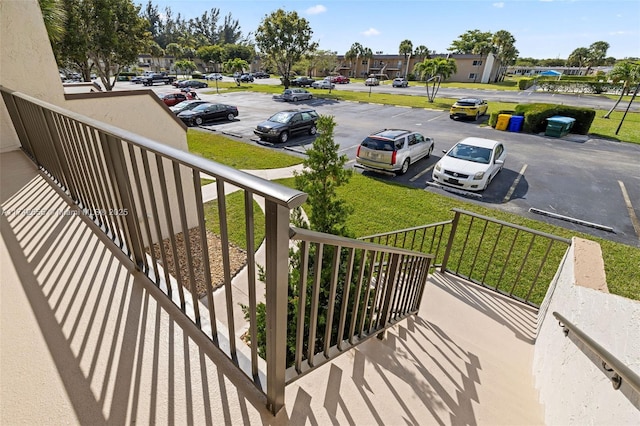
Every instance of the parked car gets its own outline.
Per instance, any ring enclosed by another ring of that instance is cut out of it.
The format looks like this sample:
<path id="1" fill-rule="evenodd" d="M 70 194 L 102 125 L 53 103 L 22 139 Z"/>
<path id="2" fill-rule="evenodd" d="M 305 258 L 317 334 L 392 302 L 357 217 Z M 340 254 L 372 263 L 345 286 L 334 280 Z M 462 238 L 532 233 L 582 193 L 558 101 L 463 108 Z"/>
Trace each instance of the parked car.
<path id="1" fill-rule="evenodd" d="M 449 186 L 472 191 L 480 191 L 485 190 L 497 173 L 503 168 L 507 153 L 503 143 L 493 140 L 474 137 L 469 137 L 460 141 L 449 150 L 442 152 L 446 153 L 435 166 L 432 174 L 434 181 Z"/>
<path id="2" fill-rule="evenodd" d="M 178 93 L 167 93 L 159 95 L 161 100 L 168 106 L 173 106 L 188 99 L 187 94 L 180 92 L 176 92 Z"/>
<path id="3" fill-rule="evenodd" d="M 253 82 L 254 80 L 254 76 L 251 74 L 245 73 L 240 75 L 239 80 L 242 82 Z"/>
<path id="4" fill-rule="evenodd" d="M 265 72 L 258 71 L 258 72 L 253 73 L 254 78 L 261 79 L 266 78 L 270 78 L 270 74 Z"/>
<path id="5" fill-rule="evenodd" d="M 408 87 L 408 80 L 404 78 L 398 77 L 400 78 L 395 78 L 392 83 L 392 87 Z"/>
<path id="6" fill-rule="evenodd" d="M 222 80 L 223 78 L 222 74 L 218 73 L 209 73 L 211 74 L 207 74 L 205 77 L 206 80 Z"/>
<path id="7" fill-rule="evenodd" d="M 378 79 L 374 77 L 370 77 L 365 80 L 365 85 L 368 86 L 377 86 L 379 85 L 379 81 Z"/>
<path id="8" fill-rule="evenodd" d="M 282 95 L 282 99 L 286 101 L 290 101 L 307 100 L 313 98 L 313 94 L 308 91 L 308 90 L 300 88 L 291 88 L 284 90 Z"/>
<path id="9" fill-rule="evenodd" d="M 423 158 L 431 156 L 434 146 L 434 140 L 419 133 L 407 130 L 395 129 L 386 129 L 370 135 L 362 141 L 357 150 L 356 157 L 356 162 L 365 169 L 373 171 L 380 171 L 393 172 L 399 174 L 405 174 L 408 170 L 410 165 Z"/>
<path id="10" fill-rule="evenodd" d="M 181 88 L 207 88 L 208 84 L 202 81 L 196 80 L 186 80 L 179 82 L 176 87 Z"/>
<path id="11" fill-rule="evenodd" d="M 209 102 L 202 100 L 186 100 L 178 104 L 170 107 L 169 109 L 176 115 L 184 111 L 190 110 L 196 107 L 196 106 L 204 104 Z"/>
<path id="12" fill-rule="evenodd" d="M 223 104 L 204 103 L 190 110 L 183 111 L 177 115 L 187 126 L 202 125 L 203 123 L 222 119 L 233 121 L 239 114 L 237 107 Z"/>
<path id="13" fill-rule="evenodd" d="M 311 87 L 319 89 L 333 89 L 335 88 L 335 84 L 331 83 L 330 81 L 325 79 L 326 80 L 321 80 L 313 82 L 311 86 Z"/>
<path id="14" fill-rule="evenodd" d="M 310 87 L 315 81 L 316 80 L 306 77 L 299 77 L 294 79 L 290 82 L 291 86 L 306 87 L 306 86 Z"/>
<path id="15" fill-rule="evenodd" d="M 312 109 L 298 109 L 296 110 L 288 110 L 279 112 L 270 117 L 268 120 L 261 123 L 254 129 L 254 133 L 261 139 L 278 141 L 284 143 L 294 134 L 299 133 L 307 133 L 310 135 L 315 135 L 317 131 L 316 124 L 318 117 L 318 113 Z"/>
<path id="16" fill-rule="evenodd" d="M 486 101 L 478 98 L 464 98 L 456 101 L 450 109 L 450 119 L 461 118 L 471 118 L 478 120 L 481 116 L 486 114 L 488 109 L 488 105 Z"/>
<path id="17" fill-rule="evenodd" d="M 340 75 L 336 75 L 338 76 L 333 76 L 329 79 L 332 83 L 341 84 L 346 84 L 350 83 L 350 79 L 347 77 Z"/>

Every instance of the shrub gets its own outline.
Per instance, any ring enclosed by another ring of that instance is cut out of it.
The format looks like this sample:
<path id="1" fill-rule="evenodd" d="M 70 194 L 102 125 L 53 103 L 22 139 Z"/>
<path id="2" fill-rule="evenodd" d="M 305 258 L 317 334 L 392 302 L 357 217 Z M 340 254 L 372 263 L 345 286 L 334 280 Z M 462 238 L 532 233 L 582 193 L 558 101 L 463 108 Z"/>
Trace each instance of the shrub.
<path id="1" fill-rule="evenodd" d="M 583 134 L 587 134 L 595 117 L 595 110 L 587 108 L 576 107 L 561 105 L 536 103 L 538 104 L 520 104 L 515 107 L 515 115 L 524 115 L 523 131 L 531 133 L 540 133 L 545 131 L 547 124 L 547 119 L 555 115 L 575 118 L 576 120 L 572 128 L 572 133 Z"/>
<path id="2" fill-rule="evenodd" d="M 535 79 L 531 78 L 523 78 L 519 80 L 518 81 L 518 88 L 521 90 L 525 90 L 531 87 L 535 83 Z"/>

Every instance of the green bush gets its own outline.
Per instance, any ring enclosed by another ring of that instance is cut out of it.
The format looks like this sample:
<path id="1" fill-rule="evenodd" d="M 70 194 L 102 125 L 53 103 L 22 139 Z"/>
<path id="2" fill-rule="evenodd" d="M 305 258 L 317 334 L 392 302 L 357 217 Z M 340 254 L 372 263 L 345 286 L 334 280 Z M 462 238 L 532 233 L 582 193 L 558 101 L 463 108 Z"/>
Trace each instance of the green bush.
<path id="1" fill-rule="evenodd" d="M 572 133 L 583 134 L 587 134 L 595 117 L 595 110 L 587 108 L 576 107 L 561 105 L 536 103 L 538 104 L 518 104 L 515 108 L 516 115 L 524 115 L 523 131 L 530 133 L 540 133 L 545 131 L 547 124 L 547 119 L 555 115 L 575 118 L 576 120 L 571 131 Z"/>
<path id="2" fill-rule="evenodd" d="M 518 81 L 518 88 L 521 90 L 525 90 L 531 87 L 535 83 L 535 79 L 531 78 L 523 78 L 519 80 Z"/>
<path id="3" fill-rule="evenodd" d="M 495 127 L 497 123 L 498 116 L 501 114 L 509 114 L 514 115 L 516 111 L 510 110 L 497 110 L 499 111 L 492 112 L 490 115 L 488 123 L 491 127 L 495 128 Z M 521 115 L 523 114 L 519 114 L 517 115 Z"/>
<path id="4" fill-rule="evenodd" d="M 137 75 L 137 73 L 133 72 L 120 72 L 119 76 L 121 76 L 132 77 Z"/>

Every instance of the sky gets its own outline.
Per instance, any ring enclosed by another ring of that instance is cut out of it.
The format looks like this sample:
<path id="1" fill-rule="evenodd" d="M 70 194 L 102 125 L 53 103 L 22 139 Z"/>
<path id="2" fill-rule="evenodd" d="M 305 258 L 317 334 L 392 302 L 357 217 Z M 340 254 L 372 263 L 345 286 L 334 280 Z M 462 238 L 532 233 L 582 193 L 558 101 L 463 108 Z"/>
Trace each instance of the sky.
<path id="1" fill-rule="evenodd" d="M 319 48 L 344 54 L 355 41 L 375 52 L 397 54 L 401 40 L 410 39 L 414 46 L 424 45 L 438 53 L 446 53 L 452 42 L 468 31 L 476 29 L 485 32 L 509 31 L 514 37 L 520 57 L 543 59 L 555 58 L 566 59 L 574 49 L 589 46 L 596 41 L 605 41 L 611 45 L 606 55 L 621 59 L 628 57 L 640 57 L 640 0 L 390 0 L 319 0 L 315 1 L 293 0 L 284 1 L 258 0 L 151 0 L 162 13 L 169 6 L 174 16 L 179 13 L 186 19 L 198 17 L 212 8 L 219 9 L 221 18 L 230 13 L 239 23 L 244 36 L 254 32 L 267 15 L 280 8 L 297 13 L 308 20 L 313 33 L 313 41 L 319 42 Z M 148 0 L 133 0 L 136 4 L 145 5 Z"/>

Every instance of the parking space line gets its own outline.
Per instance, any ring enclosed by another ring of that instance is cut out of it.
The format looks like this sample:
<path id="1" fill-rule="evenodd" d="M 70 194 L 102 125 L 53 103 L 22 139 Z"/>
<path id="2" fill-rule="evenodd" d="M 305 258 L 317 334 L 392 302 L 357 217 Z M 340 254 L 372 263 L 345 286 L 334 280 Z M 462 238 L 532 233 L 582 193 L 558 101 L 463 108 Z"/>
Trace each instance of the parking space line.
<path id="1" fill-rule="evenodd" d="M 394 118 L 408 113 L 412 111 L 405 111 L 403 112 L 402 112 L 398 114 L 392 116 L 392 118 Z"/>
<path id="2" fill-rule="evenodd" d="M 412 178 L 411 177 L 410 182 L 413 182 L 421 177 L 427 173 L 432 170 L 435 165 L 435 163 L 433 164 L 418 174 Z"/>
<path id="3" fill-rule="evenodd" d="M 630 218 L 636 235 L 640 238 L 640 222 L 637 217 L 624 183 L 622 181 L 618 181 Z"/>
<path id="4" fill-rule="evenodd" d="M 528 166 L 527 164 L 524 164 L 518 175 L 507 193 L 504 198 L 502 202 L 508 202 L 513 194 L 520 181 L 524 174 Z"/>

